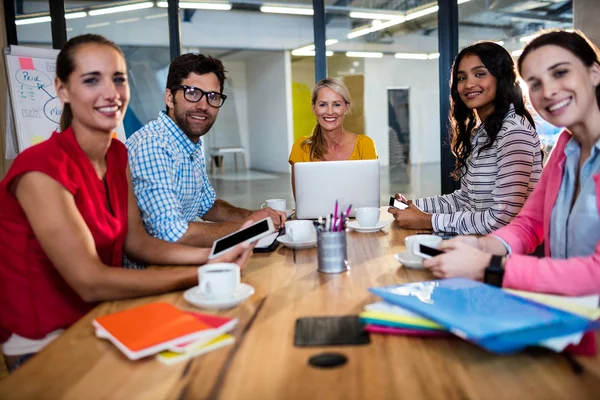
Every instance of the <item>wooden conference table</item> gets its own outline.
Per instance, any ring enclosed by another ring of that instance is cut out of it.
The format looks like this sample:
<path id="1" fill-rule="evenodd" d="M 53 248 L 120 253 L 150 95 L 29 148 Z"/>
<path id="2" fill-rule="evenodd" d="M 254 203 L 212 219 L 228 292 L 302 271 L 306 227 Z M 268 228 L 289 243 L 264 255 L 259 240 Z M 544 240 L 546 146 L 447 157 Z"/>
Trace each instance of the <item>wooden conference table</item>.
<path id="1" fill-rule="evenodd" d="M 239 307 L 218 313 L 241 320 L 234 331 L 235 344 L 172 366 L 166 366 L 151 358 L 134 362 L 128 360 L 108 342 L 95 337 L 91 322 L 94 317 L 158 300 L 170 302 L 183 309 L 195 309 L 183 299 L 182 292 L 131 300 L 108 302 L 101 304 L 15 373 L 0 381 L 0 399 L 202 399 L 206 398 L 247 399 L 517 399 L 579 399 L 600 397 L 600 357 L 578 357 L 586 371 L 577 376 L 563 356 L 546 353 L 496 356 L 459 339 L 395 337 L 372 334 L 370 345 L 321 348 L 299 348 L 292 346 L 295 320 L 300 317 L 356 314 L 377 298 L 366 291 L 369 287 L 432 279 L 426 271 L 405 269 L 392 256 L 403 250 L 404 237 L 417 232 L 400 229 L 394 223 L 382 232 L 366 234 L 352 232 L 348 233 L 348 255 L 351 268 L 348 273 L 329 275 L 317 273 L 316 249 L 294 251 L 281 247 L 273 253 L 254 256 L 243 272 L 242 280 L 256 288 L 256 293 Z M 349 358 L 345 366 L 328 370 L 307 366 L 308 357 L 326 350 L 342 352 Z"/>

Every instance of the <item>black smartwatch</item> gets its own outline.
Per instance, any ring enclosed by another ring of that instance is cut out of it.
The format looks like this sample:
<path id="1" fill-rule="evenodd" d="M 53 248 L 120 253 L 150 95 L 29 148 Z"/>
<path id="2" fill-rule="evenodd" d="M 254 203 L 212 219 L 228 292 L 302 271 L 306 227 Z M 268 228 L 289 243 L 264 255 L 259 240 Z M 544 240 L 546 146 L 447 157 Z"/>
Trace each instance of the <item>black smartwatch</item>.
<path id="1" fill-rule="evenodd" d="M 498 255 L 492 255 L 489 266 L 485 269 L 484 276 L 484 283 L 491 285 L 501 288 L 505 270 L 502 267 L 502 263 L 503 257 Z"/>

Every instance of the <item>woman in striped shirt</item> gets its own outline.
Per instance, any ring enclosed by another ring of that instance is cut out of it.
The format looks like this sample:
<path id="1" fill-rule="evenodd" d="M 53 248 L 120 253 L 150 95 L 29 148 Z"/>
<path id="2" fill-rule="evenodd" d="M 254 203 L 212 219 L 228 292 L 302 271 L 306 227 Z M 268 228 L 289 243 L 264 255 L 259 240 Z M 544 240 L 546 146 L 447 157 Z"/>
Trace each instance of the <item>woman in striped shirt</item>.
<path id="1" fill-rule="evenodd" d="M 453 177 L 461 180 L 461 188 L 450 194 L 413 200 L 405 210 L 390 208 L 390 212 L 402 227 L 414 229 L 432 229 L 437 232 L 445 232 L 463 234 L 486 234 L 505 226 L 517 215 L 539 179 L 542 169 L 540 142 L 534 126 L 533 118 L 525 108 L 522 92 L 517 80 L 514 63 L 511 56 L 503 47 L 491 42 L 480 42 L 465 48 L 459 53 L 453 64 L 451 82 L 451 99 L 452 151 L 457 159 Z M 395 198 L 406 201 L 405 197 L 398 193 Z"/>

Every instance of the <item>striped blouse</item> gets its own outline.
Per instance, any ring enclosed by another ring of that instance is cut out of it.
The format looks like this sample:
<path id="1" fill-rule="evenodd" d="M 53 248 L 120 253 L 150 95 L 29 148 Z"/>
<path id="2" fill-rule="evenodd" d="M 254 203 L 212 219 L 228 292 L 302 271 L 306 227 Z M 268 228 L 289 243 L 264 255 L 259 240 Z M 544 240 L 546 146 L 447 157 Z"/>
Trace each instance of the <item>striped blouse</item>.
<path id="1" fill-rule="evenodd" d="M 461 188 L 450 194 L 414 200 L 414 204 L 424 211 L 432 214 L 432 227 L 437 232 L 449 232 L 461 234 L 488 234 L 508 224 L 518 213 L 539 180 L 542 169 L 541 151 L 539 138 L 534 128 L 525 117 L 519 116 L 511 105 L 495 141 L 489 149 L 478 152 L 489 140 L 483 124 L 478 128 L 472 138 L 472 153 L 468 161 L 468 169 L 461 181 Z"/>

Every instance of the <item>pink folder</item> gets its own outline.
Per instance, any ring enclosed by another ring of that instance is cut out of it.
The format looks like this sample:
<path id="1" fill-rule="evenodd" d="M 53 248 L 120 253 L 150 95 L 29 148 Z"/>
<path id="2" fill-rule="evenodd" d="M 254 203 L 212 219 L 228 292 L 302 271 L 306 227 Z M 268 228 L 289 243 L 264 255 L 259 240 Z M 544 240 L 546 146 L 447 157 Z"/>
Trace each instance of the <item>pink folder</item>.
<path id="1" fill-rule="evenodd" d="M 423 330 L 415 329 L 399 328 L 383 326 L 369 324 L 365 326 L 364 330 L 372 333 L 376 333 L 396 335 L 410 336 L 429 337 L 448 337 L 453 335 L 448 332 L 444 331 L 432 330 Z"/>

